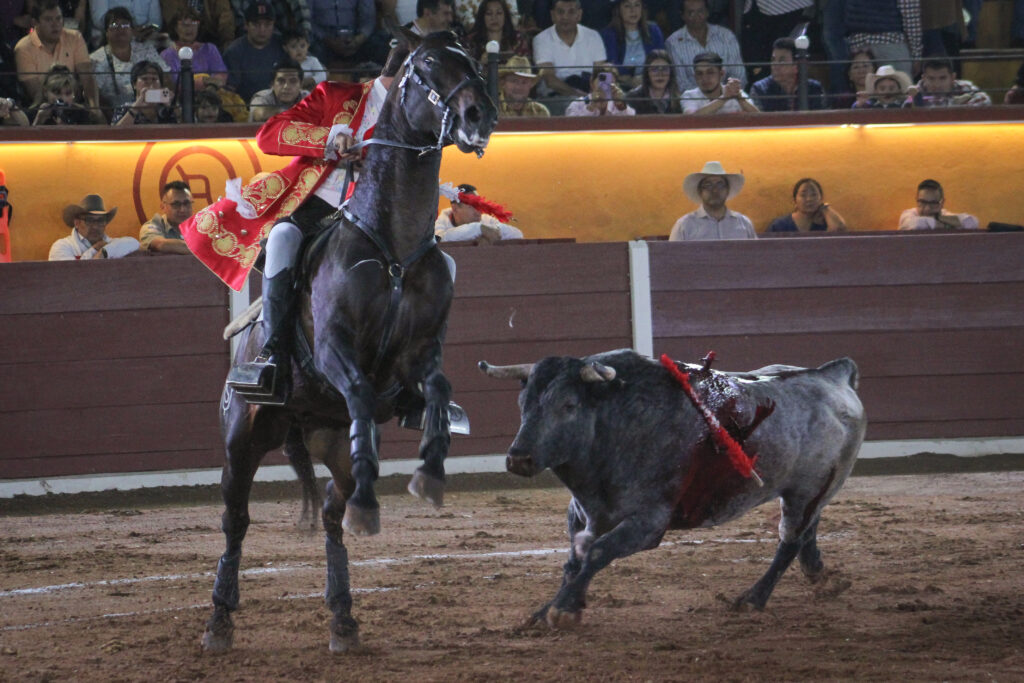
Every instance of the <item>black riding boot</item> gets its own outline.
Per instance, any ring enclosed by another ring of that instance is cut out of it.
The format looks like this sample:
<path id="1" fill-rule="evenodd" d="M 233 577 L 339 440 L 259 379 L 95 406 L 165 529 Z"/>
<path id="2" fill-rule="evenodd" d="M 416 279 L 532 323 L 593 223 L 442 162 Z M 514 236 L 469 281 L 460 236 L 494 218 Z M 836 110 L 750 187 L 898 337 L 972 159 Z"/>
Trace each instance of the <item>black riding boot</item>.
<path id="1" fill-rule="evenodd" d="M 293 269 L 286 268 L 273 277 L 263 278 L 263 325 L 266 341 L 261 352 L 252 362 L 240 364 L 232 369 L 228 377 L 228 384 L 251 404 L 282 405 L 288 397 L 290 373 L 290 362 L 288 343 L 291 336 L 290 310 L 294 299 L 294 280 Z"/>

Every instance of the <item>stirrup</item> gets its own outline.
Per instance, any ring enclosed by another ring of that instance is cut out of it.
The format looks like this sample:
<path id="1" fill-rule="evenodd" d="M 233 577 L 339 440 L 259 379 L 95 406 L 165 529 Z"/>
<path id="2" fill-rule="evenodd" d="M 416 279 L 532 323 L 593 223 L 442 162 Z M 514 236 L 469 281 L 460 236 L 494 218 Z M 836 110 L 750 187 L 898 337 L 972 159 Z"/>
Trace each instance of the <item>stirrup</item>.
<path id="1" fill-rule="evenodd" d="M 286 382 L 277 382 L 279 371 L 283 369 L 261 354 L 254 361 L 236 366 L 231 368 L 225 383 L 230 387 L 250 404 L 283 406 L 287 399 Z"/>
<path id="2" fill-rule="evenodd" d="M 463 434 L 470 435 L 470 425 L 468 417 L 464 409 L 453 401 L 449 401 L 448 407 L 449 427 L 450 433 Z M 402 415 L 399 420 L 399 426 L 405 428 L 423 431 L 425 427 L 424 420 L 425 410 L 419 409 Z"/>

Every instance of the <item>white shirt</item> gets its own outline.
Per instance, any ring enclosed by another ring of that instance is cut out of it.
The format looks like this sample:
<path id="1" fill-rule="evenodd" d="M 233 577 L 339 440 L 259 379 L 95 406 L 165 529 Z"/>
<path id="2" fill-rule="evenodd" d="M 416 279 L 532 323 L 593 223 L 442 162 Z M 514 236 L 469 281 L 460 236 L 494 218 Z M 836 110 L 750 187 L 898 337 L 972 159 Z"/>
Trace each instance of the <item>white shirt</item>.
<path id="1" fill-rule="evenodd" d="M 452 223 L 452 208 L 442 210 L 435 223 L 435 234 L 443 241 L 467 241 L 479 238 L 482 233 L 481 226 L 484 225 L 499 229 L 501 239 L 523 239 L 523 233 L 517 228 L 500 222 L 493 216 L 489 214 L 481 214 L 481 220 L 457 226 Z"/>
<path id="2" fill-rule="evenodd" d="M 333 141 L 337 133 L 342 132 L 352 137 L 355 142 L 361 142 L 367 132 L 377 121 L 388 91 L 380 80 L 376 78 L 370 91 L 364 113 L 358 129 L 354 131 L 347 125 L 334 125 L 328 135 L 328 140 Z M 340 206 L 343 200 L 342 193 L 344 185 L 347 164 L 337 164 L 313 193 L 334 207 Z M 331 147 L 329 142 L 326 158 L 333 160 L 338 159 L 330 152 Z M 357 173 L 352 182 L 359 178 Z"/>
<path id="3" fill-rule="evenodd" d="M 713 100 L 709 99 L 699 88 L 694 88 L 683 92 L 681 99 L 681 103 L 684 114 L 693 114 L 698 110 L 710 104 Z M 738 98 L 731 98 L 725 101 L 724 105 L 715 113 L 734 113 L 743 111 L 740 103 L 740 99 L 750 102 L 750 98 L 746 92 L 741 90 Z"/>
<path id="4" fill-rule="evenodd" d="M 945 229 L 949 226 L 939 226 L 935 218 L 931 217 L 920 216 L 919 212 L 917 208 L 911 208 L 902 212 L 899 223 L 899 230 L 912 230 L 941 229 Z M 955 216 L 959 218 L 961 229 L 979 229 L 979 224 L 978 220 L 975 216 L 965 213 L 961 213 L 955 214 L 944 209 L 941 209 L 941 216 Z"/>
<path id="5" fill-rule="evenodd" d="M 726 214 L 721 220 L 716 219 L 708 214 L 702 205 L 699 209 L 683 216 L 676 222 L 670 234 L 669 241 L 712 240 L 735 239 L 756 239 L 756 234 L 750 219 L 744 215 L 727 209 Z"/>
<path id="6" fill-rule="evenodd" d="M 549 63 L 555 67 L 554 71 L 557 78 L 564 80 L 569 77 L 592 71 L 594 62 L 607 60 L 605 45 L 599 33 L 583 25 L 578 25 L 576 38 L 571 45 L 566 44 L 557 34 L 556 27 L 553 25 L 534 36 L 533 47 L 534 62 L 538 65 Z M 540 85 L 545 85 L 541 80 Z"/>
<path id="7" fill-rule="evenodd" d="M 97 251 L 76 229 L 72 229 L 71 234 L 54 242 L 49 253 L 48 260 L 52 261 L 69 260 L 86 260 L 95 258 Z M 123 237 L 111 238 L 104 235 L 104 239 L 108 242 L 102 249 L 106 254 L 107 258 L 120 258 L 139 250 L 139 241 L 132 237 Z"/>
<path id="8" fill-rule="evenodd" d="M 666 48 L 669 52 L 676 72 L 677 85 L 681 91 L 691 89 L 697 86 L 693 72 L 693 58 L 702 52 L 712 52 L 722 57 L 726 76 L 739 79 L 742 87 L 746 85 L 746 72 L 737 39 L 729 29 L 715 24 L 708 24 L 707 45 L 702 45 L 690 34 L 685 26 L 671 34 L 666 41 Z"/>
<path id="9" fill-rule="evenodd" d="M 600 114 L 588 107 L 589 97 L 584 97 L 573 100 L 568 106 L 565 112 L 565 116 L 597 116 Z M 619 110 L 614 101 L 606 101 L 606 111 L 608 115 L 617 116 L 634 116 L 636 113 L 634 109 L 627 104 L 624 109 Z"/>

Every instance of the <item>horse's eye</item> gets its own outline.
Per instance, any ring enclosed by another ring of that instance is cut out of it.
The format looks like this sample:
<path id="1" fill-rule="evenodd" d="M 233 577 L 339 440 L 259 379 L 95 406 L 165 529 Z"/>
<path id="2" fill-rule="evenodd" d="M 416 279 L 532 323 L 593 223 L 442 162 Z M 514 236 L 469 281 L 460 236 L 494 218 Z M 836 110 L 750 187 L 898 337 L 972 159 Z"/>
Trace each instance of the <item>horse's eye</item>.
<path id="1" fill-rule="evenodd" d="M 436 61 L 433 57 L 427 55 L 424 59 L 425 63 L 429 66 L 430 66 L 434 65 Z"/>

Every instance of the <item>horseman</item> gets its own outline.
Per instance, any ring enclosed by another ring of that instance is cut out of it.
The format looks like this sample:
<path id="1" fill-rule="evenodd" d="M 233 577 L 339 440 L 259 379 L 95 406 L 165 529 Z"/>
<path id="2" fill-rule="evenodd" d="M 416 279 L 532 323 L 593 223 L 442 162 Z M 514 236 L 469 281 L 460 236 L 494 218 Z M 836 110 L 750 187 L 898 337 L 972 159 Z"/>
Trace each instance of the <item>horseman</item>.
<path id="1" fill-rule="evenodd" d="M 284 169 L 259 176 L 243 188 L 240 178 L 229 180 L 225 196 L 181 225 L 183 235 L 191 251 L 230 287 L 239 291 L 260 253 L 261 242 L 265 237 L 262 298 L 263 327 L 267 341 L 255 361 L 235 367 L 227 382 L 252 403 L 282 404 L 287 395 L 286 379 L 289 375 L 287 340 L 290 329 L 290 312 L 294 300 L 296 263 L 302 242 L 332 224 L 327 218 L 337 210 L 351 192 L 358 174 L 348 177 L 358 153 L 345 151 L 351 146 L 370 138 L 390 85 L 410 51 L 404 41 L 394 44 L 379 78 L 364 84 L 323 81 L 312 93 L 295 106 L 270 118 L 256 134 L 257 144 L 264 153 L 296 156 Z"/>

